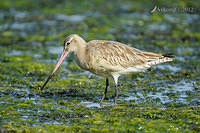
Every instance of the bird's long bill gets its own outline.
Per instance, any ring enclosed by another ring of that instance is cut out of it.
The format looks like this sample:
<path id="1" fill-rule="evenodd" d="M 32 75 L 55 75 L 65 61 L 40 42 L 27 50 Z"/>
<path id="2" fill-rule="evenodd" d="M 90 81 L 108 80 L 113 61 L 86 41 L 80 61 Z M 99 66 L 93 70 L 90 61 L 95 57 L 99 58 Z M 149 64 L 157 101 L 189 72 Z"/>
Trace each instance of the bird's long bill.
<path id="1" fill-rule="evenodd" d="M 63 61 L 67 55 L 68 53 L 69 52 L 64 50 L 62 54 L 55 67 L 52 72 L 49 76 L 46 81 L 41 88 L 42 91 L 46 85 L 53 75 L 57 70 L 58 69 L 60 65 Z"/>

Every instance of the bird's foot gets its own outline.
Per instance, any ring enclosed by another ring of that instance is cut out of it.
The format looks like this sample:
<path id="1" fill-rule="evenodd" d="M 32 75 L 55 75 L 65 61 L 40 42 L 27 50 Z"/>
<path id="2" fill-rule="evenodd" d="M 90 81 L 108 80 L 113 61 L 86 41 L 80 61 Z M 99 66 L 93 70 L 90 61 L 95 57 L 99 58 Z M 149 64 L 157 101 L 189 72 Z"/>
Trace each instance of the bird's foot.
<path id="1" fill-rule="evenodd" d="M 103 107 L 103 102 L 98 103 L 100 104 L 100 107 Z"/>

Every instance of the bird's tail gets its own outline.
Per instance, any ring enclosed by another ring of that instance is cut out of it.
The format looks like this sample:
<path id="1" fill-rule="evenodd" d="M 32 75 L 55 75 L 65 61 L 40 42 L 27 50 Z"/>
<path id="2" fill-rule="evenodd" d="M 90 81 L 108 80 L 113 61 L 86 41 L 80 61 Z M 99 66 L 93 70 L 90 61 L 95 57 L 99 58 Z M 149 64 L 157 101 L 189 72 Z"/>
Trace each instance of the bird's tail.
<path id="1" fill-rule="evenodd" d="M 174 57 L 174 55 L 170 53 L 166 54 L 165 54 L 157 56 L 157 58 L 153 57 L 155 58 L 150 58 L 147 62 L 147 64 L 151 66 L 159 64 L 166 62 L 168 62 L 173 61 Z"/>

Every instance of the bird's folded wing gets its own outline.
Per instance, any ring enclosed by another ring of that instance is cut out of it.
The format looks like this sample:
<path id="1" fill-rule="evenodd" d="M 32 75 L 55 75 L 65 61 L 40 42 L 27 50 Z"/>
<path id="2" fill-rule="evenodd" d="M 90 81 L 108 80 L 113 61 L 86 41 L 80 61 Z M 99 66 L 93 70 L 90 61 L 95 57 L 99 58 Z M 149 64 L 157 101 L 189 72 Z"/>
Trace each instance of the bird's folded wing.
<path id="1" fill-rule="evenodd" d="M 149 60 L 153 60 L 159 58 L 160 55 L 149 52 L 145 52 L 121 43 L 116 42 L 112 41 L 103 41 L 95 40 L 88 43 L 88 47 L 87 50 L 89 51 L 88 54 L 88 60 L 92 63 L 97 63 L 95 64 L 102 63 L 100 64 L 104 63 L 105 65 L 120 66 L 126 68 L 139 65 L 145 65 L 148 61 Z"/>

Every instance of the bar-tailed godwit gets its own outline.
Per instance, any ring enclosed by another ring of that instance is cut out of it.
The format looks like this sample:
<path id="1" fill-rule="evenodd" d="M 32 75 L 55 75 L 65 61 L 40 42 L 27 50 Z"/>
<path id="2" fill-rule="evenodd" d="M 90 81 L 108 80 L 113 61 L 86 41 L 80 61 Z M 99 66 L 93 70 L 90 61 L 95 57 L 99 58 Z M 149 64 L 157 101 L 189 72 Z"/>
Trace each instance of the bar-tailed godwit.
<path id="1" fill-rule="evenodd" d="M 136 72 L 144 72 L 149 68 L 154 65 L 159 64 L 164 62 L 168 62 L 173 60 L 173 56 L 170 54 L 159 54 L 150 52 L 146 52 L 129 46 L 119 42 L 114 41 L 98 40 L 94 40 L 87 42 L 77 34 L 73 34 L 69 36 L 64 40 L 64 49 L 62 54 L 55 67 L 44 84 L 41 88 L 42 91 L 43 89 L 48 82 L 56 71 L 68 53 L 72 52 L 74 55 L 75 59 L 77 63 L 82 69 L 87 70 L 97 75 L 101 76 L 106 77 L 106 85 L 104 93 L 100 102 L 100 106 L 102 104 L 107 93 L 107 92 L 109 85 L 109 81 L 108 77 L 112 77 L 114 79 L 115 85 L 115 92 L 114 103 L 117 104 L 118 92 L 118 79 L 120 75 L 123 75 Z"/>

